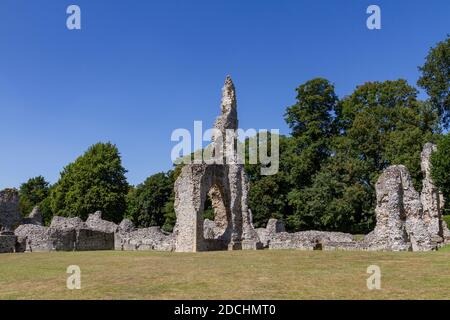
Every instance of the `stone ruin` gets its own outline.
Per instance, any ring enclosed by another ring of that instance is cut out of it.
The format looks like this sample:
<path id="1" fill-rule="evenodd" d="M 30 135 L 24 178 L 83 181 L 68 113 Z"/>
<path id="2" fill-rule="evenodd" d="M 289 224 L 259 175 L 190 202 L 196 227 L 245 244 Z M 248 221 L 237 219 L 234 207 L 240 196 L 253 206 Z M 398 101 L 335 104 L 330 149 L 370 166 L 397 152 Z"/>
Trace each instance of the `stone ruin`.
<path id="1" fill-rule="evenodd" d="M 21 218 L 19 208 L 19 195 L 16 189 L 6 189 L 0 192 L 0 253 L 4 253 L 15 252 L 16 248 L 17 237 L 14 232 L 15 227 L 20 223 Z"/>
<path id="2" fill-rule="evenodd" d="M 15 232 L 17 236 L 25 240 L 25 251 L 29 252 L 50 251 L 78 251 L 101 250 L 114 250 L 114 233 L 99 231 L 91 228 L 79 218 L 68 218 L 55 216 L 52 220 L 50 226 L 46 227 L 42 225 L 42 221 L 34 221 L 30 223 L 20 225 Z"/>
<path id="3" fill-rule="evenodd" d="M 249 185 L 243 165 L 239 164 L 235 155 L 225 163 L 194 163 L 185 165 L 175 183 L 175 209 L 177 220 L 173 233 L 164 232 L 158 227 L 136 228 L 130 220 L 124 219 L 119 225 L 102 219 L 102 213 L 98 211 L 90 215 L 85 222 L 78 218 L 53 217 L 50 226 L 44 226 L 42 215 L 36 206 L 28 217 L 22 219 L 19 212 L 19 196 L 17 190 L 11 189 L 0 191 L 0 253 L 17 252 L 103 250 L 148 250 L 190 252 L 216 250 L 264 249 L 335 250 L 428 251 L 450 243 L 450 232 L 442 216 L 444 198 L 432 181 L 430 173 L 430 157 L 436 146 L 428 142 L 421 153 L 421 166 L 424 175 L 422 193 L 418 193 L 414 188 L 410 174 L 405 166 L 397 165 L 387 168 L 379 178 L 376 187 L 377 201 L 375 210 L 377 223 L 375 229 L 361 240 L 357 240 L 353 235 L 339 232 L 307 231 L 288 233 L 281 221 L 274 219 L 268 221 L 266 228 L 254 228 L 247 198 Z M 227 76 L 222 94 L 221 115 L 216 119 L 215 128 L 223 137 L 225 154 L 232 154 L 236 144 L 236 131 L 238 127 L 236 95 L 232 80 Z M 215 220 L 202 219 L 207 197 L 211 199 Z M 211 146 L 215 151 L 220 138 L 214 133 Z"/>
<path id="4" fill-rule="evenodd" d="M 402 251 L 406 250 L 421 251 L 427 251 L 433 249 L 432 241 L 425 222 L 423 218 L 423 206 L 420 200 L 420 195 L 413 187 L 411 177 L 406 167 L 401 165 L 396 165 L 386 169 L 380 177 L 376 185 L 377 201 L 376 211 L 377 223 L 374 232 L 368 235 L 366 240 L 368 240 L 373 248 L 383 250 Z"/>
<path id="5" fill-rule="evenodd" d="M 175 210 L 177 221 L 174 229 L 175 251 L 180 252 L 190 252 L 214 250 L 226 250 L 255 249 L 260 247 L 259 239 L 251 223 L 251 214 L 248 208 L 248 202 L 247 195 L 249 186 L 243 165 L 238 163 L 237 156 L 234 151 L 237 147 L 237 132 L 238 127 L 236 93 L 231 77 L 227 77 L 222 92 L 221 114 L 215 122 L 215 128 L 221 135 L 213 135 L 212 142 L 212 148 L 217 154 L 219 160 L 209 164 L 205 161 L 201 163 L 185 164 L 175 183 Z M 206 198 L 210 196 L 215 215 L 214 221 L 209 222 L 208 232 L 205 232 L 203 214 Z M 225 160 L 224 155 L 233 155 Z"/>
<path id="6" fill-rule="evenodd" d="M 399 251 L 409 250 L 416 251 L 430 251 L 450 242 L 450 233 L 442 215 L 444 204 L 444 198 L 432 181 L 430 170 L 430 156 L 436 149 L 436 145 L 427 142 L 421 154 L 421 166 L 423 174 L 423 186 L 421 195 L 415 190 L 409 172 L 406 167 L 400 165 L 388 167 L 380 177 L 376 185 L 377 199 L 376 215 L 377 223 L 375 230 L 366 237 L 365 241 L 372 249 Z"/>
<path id="7" fill-rule="evenodd" d="M 79 218 L 68 218 L 55 216 L 52 220 L 50 226 L 46 227 L 42 225 L 42 221 L 30 221 L 29 218 L 23 220 L 28 222 L 19 226 L 14 232 L 19 239 L 23 239 L 23 251 L 30 252 L 71 251 L 114 250 L 149 250 L 170 251 L 174 251 L 174 244 L 173 237 L 169 234 L 161 231 L 159 227 L 155 227 L 136 229 L 130 221 L 126 219 L 122 221 L 119 225 L 102 219 L 102 213 L 98 211 L 90 215 L 85 223 Z"/>
<path id="8" fill-rule="evenodd" d="M 423 219 L 433 242 L 440 243 L 450 242 L 450 232 L 446 223 L 443 219 L 442 214 L 445 203 L 444 200 L 444 196 L 433 183 L 431 176 L 430 158 L 432 153 L 437 150 L 437 146 L 431 143 L 427 143 L 424 148 L 421 154 L 421 168 L 424 176 L 422 192 L 421 193 L 421 202 L 423 206 Z"/>

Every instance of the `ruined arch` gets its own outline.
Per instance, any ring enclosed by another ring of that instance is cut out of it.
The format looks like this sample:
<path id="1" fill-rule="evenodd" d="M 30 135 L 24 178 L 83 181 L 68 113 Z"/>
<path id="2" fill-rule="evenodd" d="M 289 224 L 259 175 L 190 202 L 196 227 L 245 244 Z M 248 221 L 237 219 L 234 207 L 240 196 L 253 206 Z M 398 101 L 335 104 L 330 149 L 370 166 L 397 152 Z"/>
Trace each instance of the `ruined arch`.
<path id="1" fill-rule="evenodd" d="M 248 182 L 245 174 L 243 165 L 234 161 L 223 164 L 211 163 L 213 164 L 202 163 L 186 164 L 183 168 L 175 183 L 175 211 L 177 219 L 174 230 L 175 240 L 175 251 L 184 252 L 216 250 L 231 250 L 242 249 L 243 245 L 256 248 L 259 239 L 251 223 L 251 218 L 247 203 Z M 215 127 L 222 135 L 222 139 L 212 138 L 214 148 L 219 141 L 226 141 L 226 134 L 231 132 L 235 139 L 238 124 L 236 106 L 236 94 L 231 78 L 227 77 L 223 91 L 221 110 L 221 115 L 216 119 Z M 215 231 L 213 237 L 205 239 L 203 215 L 204 205 L 208 194 L 212 195 L 216 212 L 213 227 Z M 234 147 L 236 141 L 231 141 L 232 145 L 223 144 L 224 153 Z"/>

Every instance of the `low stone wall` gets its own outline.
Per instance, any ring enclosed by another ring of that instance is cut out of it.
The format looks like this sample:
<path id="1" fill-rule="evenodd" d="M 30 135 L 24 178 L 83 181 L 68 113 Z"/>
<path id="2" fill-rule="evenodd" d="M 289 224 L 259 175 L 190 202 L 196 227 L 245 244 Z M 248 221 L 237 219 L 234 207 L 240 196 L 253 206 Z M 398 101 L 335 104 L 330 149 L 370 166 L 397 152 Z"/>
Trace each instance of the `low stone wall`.
<path id="1" fill-rule="evenodd" d="M 14 253 L 15 251 L 16 245 L 16 241 L 17 237 L 14 235 L 0 235 L 0 253 Z"/>
<path id="2" fill-rule="evenodd" d="M 110 233 L 88 229 L 79 229 L 77 232 L 75 246 L 74 250 L 79 251 L 109 250 L 114 250 L 114 233 Z"/>
<path id="3" fill-rule="evenodd" d="M 39 225 L 43 225 L 43 217 L 38 207 L 34 207 L 32 211 L 29 215 L 29 216 L 23 219 L 21 224 L 28 224 Z"/>
<path id="4" fill-rule="evenodd" d="M 261 242 L 270 249 L 286 249 L 309 250 L 335 250 L 339 249 L 346 250 L 359 249 L 362 245 L 354 240 L 353 235 L 345 233 L 337 232 L 311 231 L 304 231 L 292 233 L 284 232 L 285 228 L 281 221 L 272 218 L 265 229 L 257 229 L 257 231 L 260 236 Z"/>
<path id="5" fill-rule="evenodd" d="M 25 224 L 20 226 L 15 230 L 15 234 L 25 241 L 25 251 L 29 252 L 66 251 L 107 250 L 114 250 L 114 234 L 89 229 L 81 219 L 77 218 L 54 217 L 50 227 L 46 227 L 34 224 Z"/>
<path id="6" fill-rule="evenodd" d="M 54 249 L 53 241 L 51 240 L 50 231 L 48 227 L 37 225 L 29 224 L 20 225 L 15 231 L 15 234 L 25 240 L 25 252 L 32 252 L 53 251 Z"/>
<path id="7" fill-rule="evenodd" d="M 279 220 L 275 219 L 269 219 L 266 228 L 257 228 L 256 231 L 259 239 L 263 248 L 268 248 L 272 237 L 277 233 L 285 232 L 285 226 L 283 222 Z"/>
<path id="8" fill-rule="evenodd" d="M 115 233 L 118 229 L 118 225 L 112 222 L 108 221 L 102 219 L 102 211 L 98 211 L 93 214 L 89 215 L 89 216 L 85 223 L 87 227 L 93 230 L 99 231 L 107 233 Z"/>
<path id="9" fill-rule="evenodd" d="M 135 251 L 147 250 L 170 251 L 174 251 L 175 242 L 173 234 L 164 232 L 158 227 L 151 227 L 147 228 L 137 229 L 128 228 L 128 231 L 120 228 L 115 234 L 115 250 Z"/>

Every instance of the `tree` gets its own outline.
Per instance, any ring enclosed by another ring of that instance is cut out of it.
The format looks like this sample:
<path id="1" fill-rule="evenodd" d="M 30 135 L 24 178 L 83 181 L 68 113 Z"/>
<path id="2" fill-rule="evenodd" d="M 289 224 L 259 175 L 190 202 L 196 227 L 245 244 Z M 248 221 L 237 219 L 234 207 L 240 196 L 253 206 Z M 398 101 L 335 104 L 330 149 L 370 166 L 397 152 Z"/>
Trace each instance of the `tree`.
<path id="1" fill-rule="evenodd" d="M 437 150 L 431 156 L 431 174 L 433 181 L 436 185 L 443 193 L 446 199 L 446 211 L 448 215 L 450 212 L 450 152 L 450 134 L 447 134 L 440 139 L 437 146 Z"/>
<path id="2" fill-rule="evenodd" d="M 316 78 L 301 85 L 296 89 L 297 93 L 297 101 L 295 105 L 288 107 L 285 115 L 285 119 L 292 131 L 292 135 L 295 141 L 291 162 L 292 167 L 290 173 L 294 183 L 298 186 L 305 186 L 310 184 L 311 178 L 320 168 L 323 161 L 329 157 L 330 153 L 330 139 L 336 132 L 336 127 L 334 121 L 338 99 L 334 91 L 334 87 L 328 80 L 321 78 Z"/>
<path id="3" fill-rule="evenodd" d="M 78 216 L 85 220 L 89 214 L 101 209 L 105 219 L 116 222 L 120 222 L 126 210 L 126 198 L 129 188 L 125 175 L 126 171 L 122 166 L 120 154 L 116 146 L 110 143 L 97 143 L 89 148 L 84 155 L 76 159 L 76 161 L 66 166 L 62 172 L 59 180 L 56 184 L 51 193 L 51 208 L 55 215 L 70 217 Z"/>
<path id="4" fill-rule="evenodd" d="M 294 188 L 289 194 L 289 202 L 293 207 L 293 215 L 287 219 L 288 225 L 297 230 L 308 229 L 337 230 L 351 232 L 368 232 L 374 225 L 375 191 L 375 183 L 384 169 L 393 164 L 405 164 L 413 176 L 416 187 L 420 187 L 422 176 L 420 165 L 420 153 L 424 143 L 432 139 L 434 125 L 429 110 L 424 110 L 426 105 L 416 100 L 417 91 L 403 80 L 396 81 L 370 82 L 356 88 L 353 94 L 343 99 L 336 107 L 336 115 L 335 124 L 338 128 L 328 141 L 332 151 L 329 157 L 323 160 L 321 167 L 311 178 L 311 183 L 303 188 Z"/>
<path id="5" fill-rule="evenodd" d="M 418 68 L 422 74 L 418 81 L 418 85 L 424 89 L 425 89 L 438 113 L 441 118 L 443 128 L 444 127 L 448 127 L 450 123 L 450 36 L 447 34 L 447 39 L 440 42 L 433 48 L 431 48 L 426 58 L 424 65 Z"/>
<path id="6" fill-rule="evenodd" d="M 164 208 L 171 195 L 173 188 L 173 182 L 170 176 L 170 173 L 158 173 L 147 178 L 144 183 L 141 184 L 134 188 L 129 195 L 129 203 L 127 212 L 127 216 L 139 227 L 162 226 L 165 221 L 164 212 L 165 214 Z"/>
<path id="7" fill-rule="evenodd" d="M 424 144 L 432 139 L 434 127 L 427 110 L 423 110 L 426 106 L 417 100 L 417 90 L 409 85 L 405 80 L 370 82 L 358 87 L 353 94 L 343 100 L 340 113 L 340 121 L 343 125 L 343 132 L 342 137 L 334 142 L 336 150 L 352 148 L 354 155 L 367 163 L 368 183 L 373 186 L 381 172 L 389 165 L 400 164 L 406 165 L 412 174 L 416 187 L 420 187 L 422 176 L 420 165 L 420 153 Z"/>
<path id="8" fill-rule="evenodd" d="M 343 153 L 340 153 L 330 159 L 314 177 L 311 185 L 301 190 L 295 189 L 289 193 L 289 201 L 294 207 L 294 214 L 287 218 L 287 223 L 293 230 L 304 230 L 311 229 L 333 231 L 339 231 L 355 233 L 363 233 L 369 231 L 373 226 L 373 207 L 375 195 L 371 186 L 366 183 L 367 173 L 367 164 L 356 158 Z"/>
<path id="9" fill-rule="evenodd" d="M 27 216 L 31 212 L 34 207 L 39 205 L 42 201 L 48 197 L 50 188 L 48 183 L 43 176 L 37 176 L 37 177 L 31 178 L 26 182 L 21 185 L 19 190 L 20 200 L 20 208 L 22 216 Z"/>
<path id="10" fill-rule="evenodd" d="M 177 164 L 174 169 L 169 172 L 169 174 L 171 181 L 171 185 L 172 191 L 170 196 L 166 202 L 164 206 L 164 218 L 165 220 L 162 229 L 169 232 L 172 232 L 176 222 L 176 215 L 174 207 L 175 197 L 174 183 L 178 177 L 181 173 L 183 166 L 182 164 Z"/>
<path id="11" fill-rule="evenodd" d="M 289 211 L 287 197 L 289 190 L 284 173 L 280 172 L 278 174 L 267 176 L 265 176 L 251 184 L 248 201 L 253 215 L 253 222 L 256 227 L 265 227 L 270 218 L 275 218 L 283 220 Z"/>
<path id="12" fill-rule="evenodd" d="M 293 154 L 292 153 L 295 148 L 295 140 L 291 137 L 279 136 L 279 170 L 277 174 L 265 176 L 261 175 L 261 163 L 254 164 L 250 164 L 248 160 L 250 152 L 258 152 L 250 148 L 251 145 L 258 145 L 257 149 L 261 147 L 260 142 L 267 145 L 266 149 L 271 150 L 272 135 L 268 132 L 267 140 L 259 141 L 259 134 L 253 137 L 248 138 L 245 142 L 246 148 L 246 156 L 245 171 L 249 179 L 250 188 L 248 195 L 248 203 L 253 215 L 253 222 L 256 227 L 265 227 L 270 218 L 275 218 L 283 220 L 291 214 L 292 210 L 289 205 L 287 197 L 289 192 L 292 188 L 290 173 L 292 165 Z"/>

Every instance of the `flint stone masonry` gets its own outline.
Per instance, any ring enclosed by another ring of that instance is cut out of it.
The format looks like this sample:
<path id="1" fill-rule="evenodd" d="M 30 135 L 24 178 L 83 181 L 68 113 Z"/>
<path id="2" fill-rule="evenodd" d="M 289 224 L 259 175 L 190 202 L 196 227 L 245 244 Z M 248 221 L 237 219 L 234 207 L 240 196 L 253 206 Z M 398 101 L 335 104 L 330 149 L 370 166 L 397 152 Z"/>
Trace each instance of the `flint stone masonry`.
<path id="1" fill-rule="evenodd" d="M 15 231 L 15 233 L 19 238 L 25 239 L 25 252 L 36 252 L 59 251 L 74 251 L 74 244 L 76 240 L 76 234 L 74 230 L 64 230 L 64 231 L 42 226 L 30 224 L 20 225 Z"/>
<path id="2" fill-rule="evenodd" d="M 98 250 L 114 250 L 114 234 L 90 229 L 80 218 L 53 217 L 50 227 L 46 227 L 33 224 L 25 224 L 20 226 L 15 230 L 15 234 L 25 240 L 26 246 L 25 250 L 29 252 L 44 251 L 75 251 Z"/>
<path id="3" fill-rule="evenodd" d="M 438 243 L 444 242 L 444 233 L 447 229 L 442 217 L 442 213 L 444 206 L 444 197 L 443 195 L 434 184 L 431 177 L 431 166 L 430 159 L 433 152 L 437 150 L 437 145 L 430 143 L 426 143 L 421 154 L 421 167 L 424 177 L 423 182 L 423 186 L 421 194 L 421 202 L 423 206 L 423 219 L 428 231 L 433 240 Z"/>
<path id="4" fill-rule="evenodd" d="M 5 189 L 0 192 L 0 233 L 7 232 L 5 233 L 12 232 L 16 226 L 20 223 L 21 219 L 19 207 L 19 195 L 17 190 L 13 189 Z"/>
<path id="5" fill-rule="evenodd" d="M 29 216 L 25 218 L 22 220 L 22 224 L 31 224 L 43 226 L 43 217 L 38 207 L 36 207 L 38 206 L 34 207 L 32 211 L 29 215 Z"/>
<path id="6" fill-rule="evenodd" d="M 16 241 L 17 237 L 14 235 L 8 234 L 10 235 L 4 234 L 0 234 L 0 253 L 11 253 L 15 252 L 16 245 Z"/>
<path id="7" fill-rule="evenodd" d="M 22 253 L 26 251 L 26 237 L 22 237 L 16 236 L 15 251 L 17 253 Z"/>
<path id="8" fill-rule="evenodd" d="M 127 222 L 122 224 L 124 229 L 119 228 L 118 232 L 115 233 L 115 250 L 134 251 L 150 250 L 167 251 L 174 251 L 174 239 L 173 234 L 164 232 L 158 227 L 153 227 L 138 229 L 136 229 L 131 225 Z"/>
<path id="9" fill-rule="evenodd" d="M 174 231 L 176 252 L 190 252 L 214 250 L 230 250 L 243 249 L 242 242 L 246 240 L 244 249 L 249 249 L 258 246 L 259 241 L 258 236 L 252 225 L 251 213 L 247 205 L 248 182 L 243 165 L 239 164 L 236 156 L 224 158 L 224 155 L 228 155 L 233 152 L 236 141 L 236 131 L 238 127 L 236 95 L 234 85 L 230 77 L 227 77 L 222 92 L 221 114 L 215 122 L 216 133 L 212 135 L 212 147 L 214 151 L 213 160 L 221 159 L 223 164 L 217 161 L 189 164 L 185 165 L 175 183 L 175 201 L 174 205 L 177 219 Z M 204 204 L 209 195 L 215 212 L 214 225 L 207 221 L 206 232 L 203 217 Z M 221 133 L 220 137 L 217 132 Z"/>
<path id="10" fill-rule="evenodd" d="M 119 225 L 119 230 L 117 231 L 124 232 L 131 232 L 136 230 L 136 228 L 132 222 L 128 219 L 123 219 L 121 223 Z"/>
<path id="11" fill-rule="evenodd" d="M 215 228 L 216 230 L 216 225 L 214 221 L 208 219 L 204 219 L 204 227 L 203 225 L 204 231 L 204 238 L 207 239 L 215 239 L 216 235 Z"/>
<path id="12" fill-rule="evenodd" d="M 52 220 L 50 227 L 51 233 L 61 234 L 60 240 L 70 239 L 70 235 L 74 237 L 74 241 L 71 246 L 69 242 L 64 241 L 60 244 L 64 248 L 59 250 L 74 250 L 78 251 L 97 250 L 114 250 L 114 233 L 90 229 L 89 226 L 78 217 L 73 218 L 55 217 Z"/>
<path id="13" fill-rule="evenodd" d="M 332 243 L 335 248 L 342 244 L 342 247 L 356 246 L 353 235 L 345 233 L 337 232 L 311 231 L 303 231 L 294 233 L 280 232 L 273 235 L 270 240 L 269 249 L 287 249 L 310 250 L 322 250 L 325 245 Z"/>
<path id="14" fill-rule="evenodd" d="M 98 211 L 93 214 L 89 215 L 88 218 L 85 223 L 91 230 L 99 231 L 107 233 L 114 233 L 118 230 L 118 225 L 112 222 L 108 221 L 102 219 L 102 211 Z"/>
<path id="15" fill-rule="evenodd" d="M 283 222 L 279 220 L 271 218 L 268 222 L 266 228 L 257 228 L 256 231 L 261 242 L 262 247 L 267 249 L 272 238 L 276 233 L 285 232 L 285 226 Z"/>
<path id="16" fill-rule="evenodd" d="M 16 247 L 20 250 L 29 252 L 50 251 L 75 251 L 98 250 L 149 250 L 170 251 L 174 251 L 174 239 L 172 234 L 164 232 L 158 227 L 153 227 L 140 229 L 136 229 L 130 220 L 125 219 L 118 225 L 103 219 L 100 211 L 90 215 L 85 223 L 79 218 L 54 217 L 49 227 L 31 223 L 20 225 L 15 231 L 16 236 L 17 235 L 21 242 L 16 242 Z"/>
<path id="17" fill-rule="evenodd" d="M 377 201 L 377 206 L 375 210 L 377 222 L 375 230 L 365 238 L 365 242 L 369 244 L 372 249 L 380 250 L 399 251 L 411 250 L 414 251 L 428 251 L 434 248 L 426 225 L 423 220 L 423 208 L 421 203 L 419 193 L 413 188 L 411 177 L 406 167 L 401 165 L 388 167 L 380 177 L 376 185 Z"/>
<path id="18" fill-rule="evenodd" d="M 165 232 L 158 227 L 137 229 L 130 220 L 124 219 L 119 225 L 102 219 L 102 213 L 98 211 L 90 215 L 85 222 L 78 218 L 54 217 L 49 227 L 43 226 L 42 214 L 36 206 L 27 218 L 21 219 L 19 211 L 19 196 L 17 190 L 7 189 L 0 191 L 0 253 L 52 251 L 103 250 L 150 250 L 188 252 L 215 250 L 263 249 L 332 250 L 348 250 L 429 251 L 450 242 L 450 232 L 442 216 L 444 197 L 433 183 L 430 173 L 430 157 L 437 147 L 430 143 L 425 145 L 421 155 L 421 166 L 424 177 L 421 195 L 414 189 L 410 175 L 406 167 L 399 165 L 388 167 L 380 177 L 376 185 L 377 205 L 375 210 L 377 222 L 375 229 L 360 241 L 356 241 L 353 235 L 339 232 L 307 231 L 287 233 L 283 223 L 276 219 L 269 219 L 266 228 L 254 229 L 251 210 L 248 206 L 249 183 L 243 166 L 238 163 L 236 155 L 223 159 L 225 154 L 232 154 L 236 140 L 238 124 L 236 94 L 232 79 L 227 77 L 222 93 L 221 115 L 217 118 L 211 144 L 214 158 L 225 160 L 224 164 L 213 162 L 188 164 L 184 166 L 174 186 L 175 196 L 174 206 L 177 219 L 173 234 Z M 208 196 L 211 200 L 215 215 L 213 220 L 203 219 L 204 204 Z M 217 147 L 225 140 L 223 154 Z"/>

